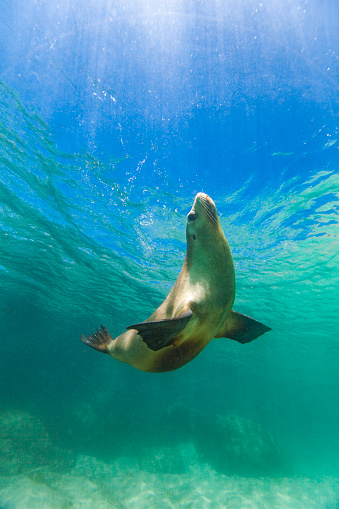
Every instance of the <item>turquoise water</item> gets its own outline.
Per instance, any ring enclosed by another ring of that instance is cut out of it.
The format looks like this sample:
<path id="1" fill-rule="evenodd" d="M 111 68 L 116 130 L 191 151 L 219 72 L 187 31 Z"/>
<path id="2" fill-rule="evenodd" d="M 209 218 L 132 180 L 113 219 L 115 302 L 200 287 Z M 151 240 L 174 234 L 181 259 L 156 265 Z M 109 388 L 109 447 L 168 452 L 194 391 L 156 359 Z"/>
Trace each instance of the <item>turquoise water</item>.
<path id="1" fill-rule="evenodd" d="M 282 26 L 261 31 L 274 13 L 268 10 L 247 22 L 241 18 L 245 3 L 240 2 L 233 26 L 226 24 L 227 10 L 224 6 L 215 32 L 205 27 L 205 39 L 185 38 L 183 27 L 214 26 L 215 12 L 195 12 L 191 4 L 173 13 L 150 6 L 136 15 L 103 5 L 101 10 L 89 5 L 81 15 L 76 6 L 61 3 L 60 27 L 52 26 L 54 8 L 27 3 L 24 10 L 7 5 L 5 28 L 10 33 L 15 19 L 21 40 L 8 39 L 0 76 L 0 325 L 0 507 L 228 507 L 337 508 L 339 497 L 339 283 L 338 254 L 339 152 L 336 97 L 337 37 L 333 31 L 337 11 L 329 2 L 322 17 L 299 2 L 308 12 L 302 24 L 289 2 L 280 24 L 294 18 L 296 25 L 279 47 Z M 86 347 L 79 339 L 104 324 L 115 338 L 129 325 L 145 320 L 168 294 L 182 267 L 186 249 L 186 217 L 199 190 L 212 196 L 234 259 L 238 287 L 234 309 L 266 324 L 273 330 L 245 346 L 227 339 L 214 339 L 195 360 L 175 372 L 159 374 L 143 373 Z M 99 51 L 105 39 L 116 67 L 109 65 Z M 143 42 L 140 33 L 153 18 L 151 38 Z M 109 9 L 120 30 L 115 40 L 107 15 Z M 236 32 L 239 37 L 234 55 L 225 52 Z M 181 31 L 168 55 L 167 42 L 179 26 Z M 256 28 L 260 42 L 240 42 Z M 157 48 L 160 30 L 171 18 L 171 23 Z M 187 47 L 195 52 L 184 74 Z M 240 84 L 236 63 L 242 68 L 250 66 Z M 221 59 L 230 65 L 221 71 L 213 59 Z M 29 27 L 35 27 L 34 37 L 25 45 Z M 140 79 L 141 55 L 148 62 Z M 256 54 L 262 55 L 261 65 L 253 66 Z M 321 38 L 321 47 L 314 42 L 314 34 Z"/>
<path id="2" fill-rule="evenodd" d="M 79 334 L 88 333 L 104 322 L 113 336 L 121 333 L 129 323 L 145 319 L 167 294 L 181 268 L 185 253 L 185 222 L 194 196 L 179 189 L 143 187 L 122 181 L 118 162 L 103 162 L 84 152 L 76 155 L 59 152 L 54 134 L 38 116 L 25 108 L 13 91 L 2 85 L 1 178 L 1 302 L 2 324 L 1 361 L 1 403 L 5 423 L 7 412 L 16 413 L 19 428 L 27 413 L 39 419 L 59 452 L 67 448 L 67 454 L 91 456 L 108 463 L 127 457 L 139 462 L 139 471 L 187 475 L 187 462 L 211 467 L 218 475 L 265 476 L 337 476 L 338 472 L 338 323 L 338 266 L 337 217 L 338 175 L 333 169 L 313 170 L 306 180 L 292 178 L 263 188 L 249 200 L 251 181 L 235 192 L 213 195 L 234 257 L 237 277 L 236 309 L 270 325 L 272 332 L 245 346 L 225 339 L 214 340 L 193 362 L 175 372 L 158 375 L 143 373 L 82 346 Z M 223 448 L 219 442 L 231 438 L 239 443 L 236 454 L 228 443 Z M 323 146 L 324 155 L 335 147 Z M 185 456 L 179 462 L 177 448 Z M 289 158 L 283 153 L 272 157 Z"/>

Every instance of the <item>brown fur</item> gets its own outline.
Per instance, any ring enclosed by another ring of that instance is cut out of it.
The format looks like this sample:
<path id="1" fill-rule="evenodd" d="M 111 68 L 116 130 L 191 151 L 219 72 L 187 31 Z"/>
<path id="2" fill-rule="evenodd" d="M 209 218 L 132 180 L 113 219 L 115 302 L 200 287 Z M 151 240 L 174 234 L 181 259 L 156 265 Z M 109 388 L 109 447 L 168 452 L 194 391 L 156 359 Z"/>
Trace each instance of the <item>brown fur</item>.
<path id="1" fill-rule="evenodd" d="M 146 321 L 154 321 L 177 317 L 189 308 L 193 311 L 193 315 L 187 326 L 175 339 L 172 344 L 158 351 L 153 351 L 148 348 L 136 330 L 130 330 L 110 342 L 108 346 L 108 352 L 111 356 L 136 368 L 144 371 L 155 372 L 171 371 L 183 366 L 197 356 L 217 334 L 220 328 L 225 322 L 231 311 L 235 296 L 235 275 L 232 257 L 229 247 L 219 222 L 214 202 L 205 194 L 199 193 L 196 197 L 190 214 L 195 214 L 193 222 L 188 219 L 186 231 L 187 239 L 187 252 L 183 267 L 178 278 L 168 296 L 160 306 Z"/>

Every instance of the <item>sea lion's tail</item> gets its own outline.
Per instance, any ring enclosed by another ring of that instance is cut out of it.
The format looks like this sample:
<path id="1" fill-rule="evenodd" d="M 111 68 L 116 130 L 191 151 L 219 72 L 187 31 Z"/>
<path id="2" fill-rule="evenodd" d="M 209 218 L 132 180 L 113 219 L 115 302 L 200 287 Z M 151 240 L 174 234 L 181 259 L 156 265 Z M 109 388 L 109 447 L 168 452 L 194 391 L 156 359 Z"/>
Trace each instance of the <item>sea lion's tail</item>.
<path id="1" fill-rule="evenodd" d="M 81 339 L 83 343 L 100 352 L 108 354 L 108 348 L 109 344 L 113 341 L 106 327 L 101 325 L 101 330 L 97 330 L 97 332 L 92 334 L 91 336 L 87 336 L 81 335 Z"/>

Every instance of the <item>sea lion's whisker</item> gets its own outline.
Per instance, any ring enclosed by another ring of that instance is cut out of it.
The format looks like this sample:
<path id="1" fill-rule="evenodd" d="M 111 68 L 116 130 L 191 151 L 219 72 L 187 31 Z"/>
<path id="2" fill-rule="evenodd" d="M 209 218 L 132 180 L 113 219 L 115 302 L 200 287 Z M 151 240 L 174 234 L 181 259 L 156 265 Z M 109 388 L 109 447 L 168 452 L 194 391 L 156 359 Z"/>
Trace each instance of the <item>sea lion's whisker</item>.
<path id="1" fill-rule="evenodd" d="M 212 221 L 216 224 L 217 222 L 215 215 L 212 212 L 207 201 L 203 199 L 201 199 L 200 202 L 205 211 Z"/>

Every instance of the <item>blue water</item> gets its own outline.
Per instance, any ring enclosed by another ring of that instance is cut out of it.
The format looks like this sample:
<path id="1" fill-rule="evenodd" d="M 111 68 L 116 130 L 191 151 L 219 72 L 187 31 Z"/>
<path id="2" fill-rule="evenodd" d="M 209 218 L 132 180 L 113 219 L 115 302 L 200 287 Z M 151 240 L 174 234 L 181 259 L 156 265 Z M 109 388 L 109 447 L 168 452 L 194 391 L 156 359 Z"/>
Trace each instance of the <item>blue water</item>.
<path id="1" fill-rule="evenodd" d="M 90 479 L 101 493 L 107 493 L 107 507 L 151 507 L 174 507 L 162 497 L 172 489 L 173 506 L 202 507 L 208 499 L 214 508 L 231 502 L 222 490 L 240 490 L 233 507 L 242 507 L 241 495 L 254 507 L 335 507 L 339 496 L 339 301 L 338 238 L 339 180 L 338 95 L 339 9 L 336 1 L 217 2 L 116 2 L 21 1 L 1 3 L 0 35 L 0 338 L 0 505 L 13 507 L 58 507 L 71 500 L 75 507 L 92 496 L 81 491 Z M 235 261 L 237 288 L 235 309 L 268 325 L 273 331 L 245 346 L 226 339 L 215 340 L 193 361 L 174 373 L 145 374 L 84 346 L 79 339 L 104 323 L 114 338 L 129 325 L 145 320 L 167 295 L 181 269 L 186 250 L 185 219 L 199 190 L 212 196 Z M 126 484 L 116 499 L 107 480 L 119 474 Z M 326 495 L 316 495 L 304 479 L 316 479 Z M 154 498 L 136 498 L 142 484 Z M 199 492 L 205 501 L 186 498 Z M 52 491 L 59 494 L 54 506 L 50 501 Z M 5 491 L 10 476 L 14 492 Z M 38 503 L 29 493 L 41 493 Z"/>

